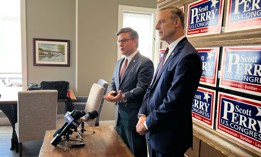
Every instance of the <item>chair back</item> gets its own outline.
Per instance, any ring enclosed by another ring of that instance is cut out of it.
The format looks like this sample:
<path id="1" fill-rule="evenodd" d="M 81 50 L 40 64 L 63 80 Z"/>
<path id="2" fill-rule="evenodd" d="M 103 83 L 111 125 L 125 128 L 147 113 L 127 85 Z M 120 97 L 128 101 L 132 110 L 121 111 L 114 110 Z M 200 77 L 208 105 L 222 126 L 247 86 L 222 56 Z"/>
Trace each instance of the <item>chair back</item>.
<path id="1" fill-rule="evenodd" d="M 39 140 L 43 139 L 45 134 L 46 130 L 49 130 L 56 129 L 56 122 L 57 104 L 57 100 L 58 92 L 55 90 L 35 90 L 33 91 L 22 91 L 18 93 L 17 116 L 16 130 L 18 138 L 18 142 L 21 143 L 25 141 L 38 140 Z"/>
<path id="2" fill-rule="evenodd" d="M 94 83 L 91 88 L 90 91 L 85 107 L 85 111 L 87 112 L 91 112 L 95 110 L 99 113 L 98 117 L 100 114 L 99 110 L 101 102 L 102 101 L 105 89 L 105 88 L 101 86 L 96 83 Z M 97 117 L 95 119 L 87 121 L 88 126 L 95 126 L 95 124 Z"/>
<path id="3" fill-rule="evenodd" d="M 103 95 L 105 95 L 107 92 L 108 86 L 108 82 L 107 82 L 103 79 L 99 79 L 97 83 L 99 85 L 105 88 L 104 93 Z M 98 117 L 96 119 L 95 126 L 99 126 L 100 115 L 101 113 L 104 101 L 104 98 L 102 97 L 101 103 L 99 109 L 98 113 L 99 113 Z"/>

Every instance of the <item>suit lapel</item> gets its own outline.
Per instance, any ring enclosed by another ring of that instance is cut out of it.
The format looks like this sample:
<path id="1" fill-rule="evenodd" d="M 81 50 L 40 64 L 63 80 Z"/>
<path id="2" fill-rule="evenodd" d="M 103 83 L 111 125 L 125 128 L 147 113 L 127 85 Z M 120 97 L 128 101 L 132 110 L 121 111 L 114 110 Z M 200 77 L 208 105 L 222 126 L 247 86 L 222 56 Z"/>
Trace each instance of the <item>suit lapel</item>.
<path id="1" fill-rule="evenodd" d="M 123 58 L 118 62 L 117 69 L 117 70 L 115 78 L 116 88 L 119 89 L 120 81 L 119 77 L 120 79 L 120 72 L 122 63 L 123 65 L 124 58 Z"/>
<path id="2" fill-rule="evenodd" d="M 171 53 L 170 55 L 164 64 L 161 70 L 153 82 L 152 87 L 153 88 L 158 81 L 162 74 L 162 72 L 167 68 L 165 67 L 169 67 L 167 66 L 172 63 L 171 60 L 173 60 L 175 57 L 180 51 L 180 50 L 184 45 L 187 40 L 186 38 L 185 38 L 181 40 L 174 49 Z"/>

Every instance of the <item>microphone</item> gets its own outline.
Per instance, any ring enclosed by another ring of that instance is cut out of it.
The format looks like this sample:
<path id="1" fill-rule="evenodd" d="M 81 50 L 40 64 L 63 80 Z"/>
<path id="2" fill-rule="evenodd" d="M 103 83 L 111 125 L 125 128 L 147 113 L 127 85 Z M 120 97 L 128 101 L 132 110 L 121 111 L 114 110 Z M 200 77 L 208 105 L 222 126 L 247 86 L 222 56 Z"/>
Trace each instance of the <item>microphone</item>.
<path id="1" fill-rule="evenodd" d="M 59 129 L 54 133 L 53 137 L 54 137 L 52 141 L 51 140 L 51 144 L 55 146 L 62 140 L 62 136 L 68 134 L 66 135 L 71 134 L 72 134 L 72 130 L 70 129 L 77 129 L 77 127 L 78 127 L 80 123 L 78 121 L 80 118 L 81 117 L 85 115 L 85 112 L 76 110 L 71 111 L 73 112 L 67 112 L 64 117 L 64 118 L 66 121 L 64 125 L 63 125 L 61 129 Z"/>
<path id="2" fill-rule="evenodd" d="M 85 119 L 85 121 L 91 120 L 97 117 L 98 116 L 98 112 L 95 110 L 91 112 L 88 112 L 84 115 Z"/>

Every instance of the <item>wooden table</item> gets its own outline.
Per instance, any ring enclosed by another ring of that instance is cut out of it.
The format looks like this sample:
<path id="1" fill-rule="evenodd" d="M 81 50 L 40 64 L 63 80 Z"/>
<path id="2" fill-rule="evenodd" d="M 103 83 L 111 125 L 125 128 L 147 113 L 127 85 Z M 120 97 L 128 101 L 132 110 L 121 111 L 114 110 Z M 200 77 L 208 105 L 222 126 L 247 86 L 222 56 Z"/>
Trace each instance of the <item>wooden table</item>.
<path id="1" fill-rule="evenodd" d="M 51 144 L 49 143 L 53 140 L 53 135 L 56 130 L 50 130 L 46 131 L 46 132 L 42 146 L 39 155 L 39 157 L 80 157 L 84 156 L 95 157 L 134 157 L 133 155 L 126 145 L 112 126 L 108 127 L 108 126 L 100 126 L 96 127 L 84 127 L 89 130 L 93 130 L 96 132 L 93 134 L 88 132 L 84 132 L 83 135 L 83 141 L 87 144 L 83 147 L 74 148 L 68 147 L 67 151 L 63 140 L 55 147 Z M 75 132 L 72 134 L 76 134 Z"/>
<path id="2" fill-rule="evenodd" d="M 15 124 L 17 121 L 17 108 L 18 92 L 21 91 L 22 91 L 22 87 L 5 87 L 7 88 L 2 88 L 2 90 L 0 92 L 1 95 L 0 100 L 0 110 L 2 110 L 7 117 L 10 122 L 11 125 L 13 129 L 11 141 L 11 146 L 10 150 L 13 150 L 16 142 L 17 141 L 17 137 L 15 131 Z"/>

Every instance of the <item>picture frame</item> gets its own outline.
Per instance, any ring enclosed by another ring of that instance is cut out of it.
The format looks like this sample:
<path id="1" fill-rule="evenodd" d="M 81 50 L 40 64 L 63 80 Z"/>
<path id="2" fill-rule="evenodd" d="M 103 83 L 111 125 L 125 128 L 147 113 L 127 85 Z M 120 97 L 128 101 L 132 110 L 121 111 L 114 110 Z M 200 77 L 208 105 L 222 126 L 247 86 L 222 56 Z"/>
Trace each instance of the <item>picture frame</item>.
<path id="1" fill-rule="evenodd" d="M 34 66 L 62 66 L 69 67 L 70 65 L 70 42 L 69 40 L 57 39 L 51 39 L 37 38 L 33 38 L 33 46 L 34 62 Z"/>

